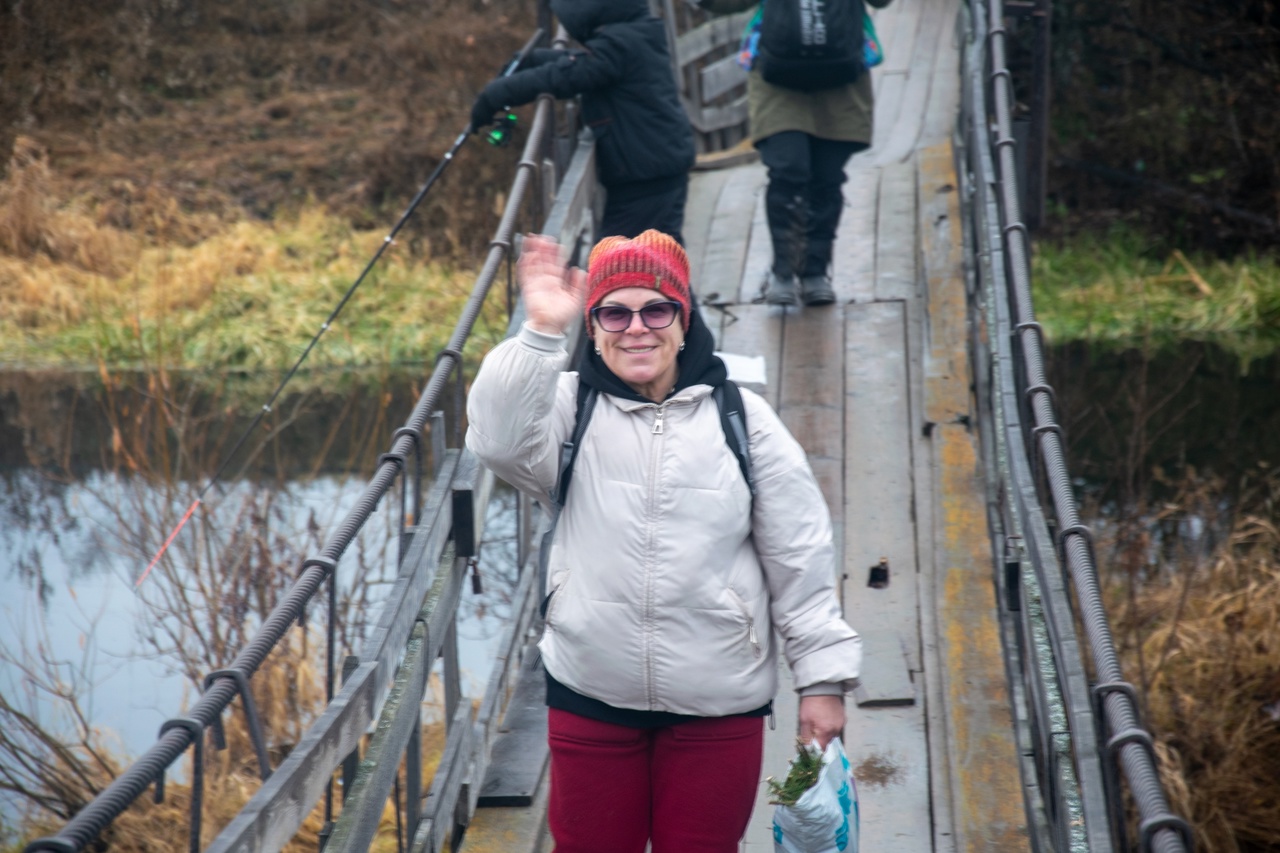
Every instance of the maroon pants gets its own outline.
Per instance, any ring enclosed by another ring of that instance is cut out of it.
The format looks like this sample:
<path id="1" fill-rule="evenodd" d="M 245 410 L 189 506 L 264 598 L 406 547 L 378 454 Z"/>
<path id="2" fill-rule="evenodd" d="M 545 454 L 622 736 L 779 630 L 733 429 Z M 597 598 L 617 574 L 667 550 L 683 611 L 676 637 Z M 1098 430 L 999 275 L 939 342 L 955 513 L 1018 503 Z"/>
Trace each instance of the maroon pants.
<path id="1" fill-rule="evenodd" d="M 551 784 L 548 818 L 557 853 L 642 853 L 651 839 L 653 853 L 735 853 L 746 828 L 761 779 L 763 719 L 750 717 L 706 718 L 659 729 L 638 729 L 594 720 L 556 709 L 549 709 Z"/>

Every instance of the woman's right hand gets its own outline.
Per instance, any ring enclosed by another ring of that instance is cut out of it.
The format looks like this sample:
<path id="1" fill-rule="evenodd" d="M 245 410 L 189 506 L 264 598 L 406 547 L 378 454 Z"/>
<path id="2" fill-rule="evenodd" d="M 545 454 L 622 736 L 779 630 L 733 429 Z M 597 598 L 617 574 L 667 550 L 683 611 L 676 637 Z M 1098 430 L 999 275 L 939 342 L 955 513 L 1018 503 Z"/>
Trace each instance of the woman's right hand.
<path id="1" fill-rule="evenodd" d="M 530 234 L 525 237 L 517 268 L 517 279 L 520 286 L 528 323 L 535 331 L 547 334 L 562 334 L 575 319 L 581 316 L 586 295 L 587 276 L 585 272 L 577 268 L 569 269 L 563 261 L 558 243 L 553 239 L 545 236 Z"/>

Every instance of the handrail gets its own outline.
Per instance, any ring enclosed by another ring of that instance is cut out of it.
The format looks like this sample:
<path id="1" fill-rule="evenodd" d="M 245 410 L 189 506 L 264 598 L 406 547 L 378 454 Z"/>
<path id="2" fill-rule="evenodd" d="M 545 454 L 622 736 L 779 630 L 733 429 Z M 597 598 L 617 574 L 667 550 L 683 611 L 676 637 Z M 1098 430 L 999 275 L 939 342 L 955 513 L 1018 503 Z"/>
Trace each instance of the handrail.
<path id="1" fill-rule="evenodd" d="M 1045 824 L 1031 838 L 1036 849 L 1103 851 L 1132 848 L 1119 784 L 1121 773 L 1138 814 L 1137 850 L 1190 851 L 1192 834 L 1187 822 L 1171 812 L 1159 779 L 1151 736 L 1141 725 L 1133 689 L 1123 678 L 1100 593 L 1091 533 L 1081 522 L 1070 484 L 1061 429 L 1055 418 L 1053 388 L 1046 382 L 1043 333 L 1035 318 L 1030 289 L 1030 239 L 1020 211 L 1012 119 L 1012 75 L 1007 66 L 1004 0 L 971 3 L 961 131 L 967 156 L 966 195 L 975 253 L 974 266 L 986 304 L 987 340 L 974 347 L 988 356 L 991 377 L 978 376 L 994 420 L 993 440 L 1002 502 L 995 521 L 1004 534 L 1006 610 L 1018 609 L 1022 643 L 1011 655 L 1022 661 L 1028 713 Z M 1067 577 L 1071 580 L 1097 681 L 1090 689 L 1082 668 Z M 1054 535 L 1041 507 L 1052 508 Z"/>
<path id="2" fill-rule="evenodd" d="M 210 676 L 211 683 L 184 718 L 165 724 L 156 743 L 52 836 L 34 840 L 24 848 L 25 853 L 52 851 L 73 853 L 86 847 L 154 782 L 159 800 L 166 769 L 195 743 L 199 749 L 206 729 L 220 729 L 221 715 L 294 624 L 304 619 L 307 606 L 326 579 L 332 584 L 338 561 L 406 468 L 410 454 L 415 460 L 413 489 L 415 530 L 397 586 L 407 598 L 421 600 L 434 575 L 432 567 L 449 541 L 451 522 L 449 489 L 457 454 L 438 471 L 422 516 L 417 516 L 420 500 L 421 437 L 446 392 L 452 374 L 461 387 L 462 353 L 494 280 L 512 248 L 515 223 L 554 130 L 552 99 L 541 97 L 503 214 L 483 265 L 446 346 L 437 354 L 433 371 L 405 425 L 398 430 L 355 503 L 315 556 L 302 561 L 299 576 L 229 667 Z M 224 829 L 210 849 L 277 849 L 289 840 L 328 783 L 329 775 L 355 746 L 387 695 L 393 671 L 416 623 L 416 606 L 403 618 L 403 600 L 392 596 L 371 642 L 337 696 L 333 696 L 324 713 L 236 819 Z M 193 794 L 190 850 L 200 850 L 200 796 Z M 234 846 L 252 837 L 252 848 Z M 442 448 L 442 436 L 433 428 L 433 437 Z"/>

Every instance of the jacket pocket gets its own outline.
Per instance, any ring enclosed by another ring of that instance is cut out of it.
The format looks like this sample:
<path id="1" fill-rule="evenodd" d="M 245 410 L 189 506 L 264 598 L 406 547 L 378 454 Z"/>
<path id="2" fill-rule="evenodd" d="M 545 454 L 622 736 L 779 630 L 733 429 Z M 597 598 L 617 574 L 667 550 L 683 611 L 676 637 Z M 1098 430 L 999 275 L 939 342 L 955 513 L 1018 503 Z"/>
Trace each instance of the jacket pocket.
<path id="1" fill-rule="evenodd" d="M 552 589 L 545 598 L 542 606 L 544 621 L 548 627 L 554 627 L 555 617 L 562 605 L 566 589 L 571 579 L 571 573 L 566 571 L 560 584 Z"/>
<path id="2" fill-rule="evenodd" d="M 750 608 L 745 600 L 731 587 L 727 587 L 727 594 L 742 617 L 747 629 L 747 639 L 754 658 L 760 658 L 763 652 L 757 634 L 754 617 Z"/>

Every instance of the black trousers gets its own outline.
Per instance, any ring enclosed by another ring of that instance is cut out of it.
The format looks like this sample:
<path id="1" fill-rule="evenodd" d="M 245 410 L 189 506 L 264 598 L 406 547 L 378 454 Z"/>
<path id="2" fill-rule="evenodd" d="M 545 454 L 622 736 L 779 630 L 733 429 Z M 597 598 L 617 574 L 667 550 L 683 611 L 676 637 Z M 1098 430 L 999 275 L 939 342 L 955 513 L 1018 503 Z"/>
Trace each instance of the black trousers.
<path id="1" fill-rule="evenodd" d="M 774 250 L 773 272 L 781 277 L 826 275 L 831 262 L 834 240 L 843 205 L 842 186 L 846 179 L 844 168 L 851 155 L 869 147 L 864 143 L 821 139 L 800 131 L 784 131 L 757 141 L 756 146 L 767 169 L 769 181 L 766 193 L 766 212 Z"/>
<path id="2" fill-rule="evenodd" d="M 617 235 L 632 238 L 649 229 L 655 229 L 671 236 L 683 245 L 682 226 L 688 188 L 688 174 L 682 174 L 674 177 L 650 182 L 638 182 L 607 187 L 606 204 L 598 237 Z"/>

